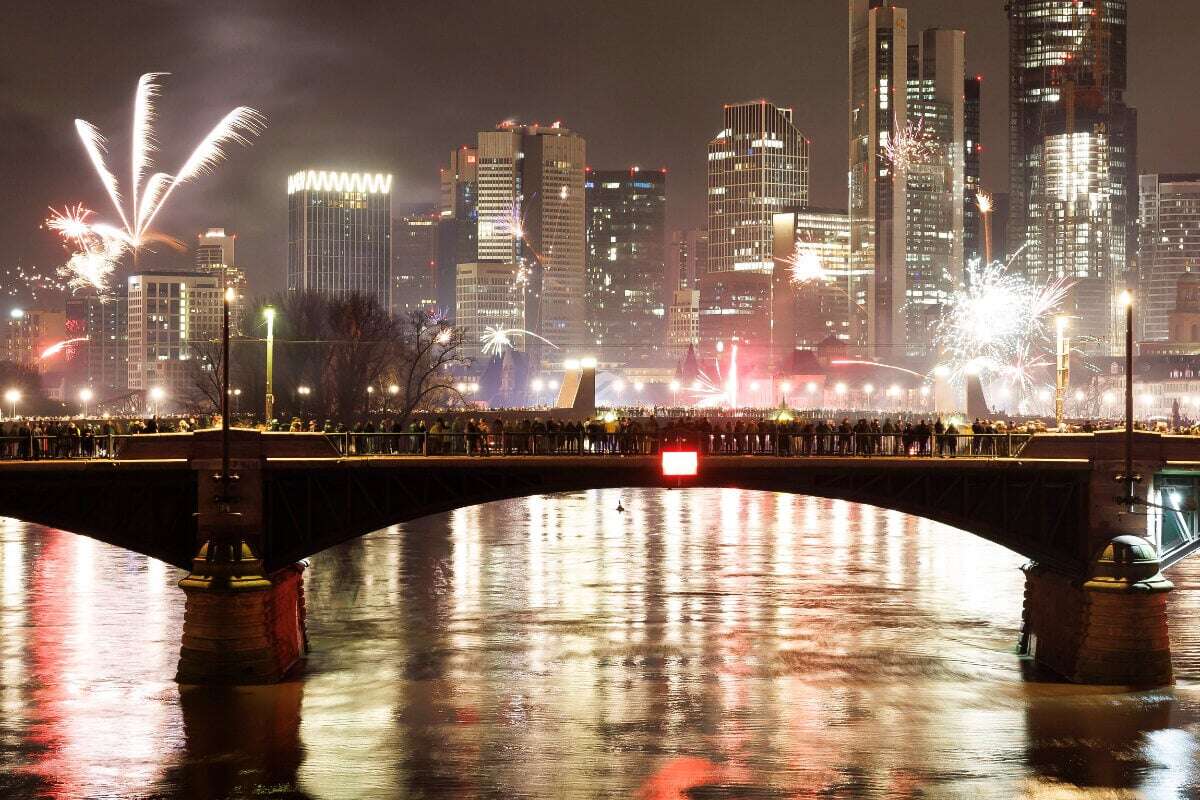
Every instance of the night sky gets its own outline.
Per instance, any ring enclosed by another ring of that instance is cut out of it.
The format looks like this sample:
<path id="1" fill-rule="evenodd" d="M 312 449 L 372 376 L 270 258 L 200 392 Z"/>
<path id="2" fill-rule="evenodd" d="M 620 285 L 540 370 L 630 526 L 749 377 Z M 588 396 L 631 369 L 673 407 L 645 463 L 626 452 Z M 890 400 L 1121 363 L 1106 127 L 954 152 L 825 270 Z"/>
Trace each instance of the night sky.
<path id="1" fill-rule="evenodd" d="M 5 46 L 0 52 L 0 258 L 50 270 L 64 259 L 61 247 L 39 226 L 47 206 L 83 201 L 106 217 L 114 217 L 74 135 L 73 117 L 95 122 L 110 138 L 110 165 L 120 178 L 128 173 L 128 129 L 133 88 L 142 71 L 170 71 L 160 103 L 161 169 L 172 172 L 222 113 L 240 103 L 256 107 L 269 117 L 269 129 L 249 150 L 237 148 L 215 174 L 177 191 L 155 227 L 190 242 L 206 226 L 223 226 L 239 235 L 238 255 L 256 293 L 282 287 L 286 262 L 286 175 L 305 166 L 393 172 L 396 203 L 433 202 L 437 192 L 437 172 L 448 152 L 504 118 L 545 122 L 557 120 L 587 137 L 589 163 L 598 169 L 638 165 L 667 168 L 670 225 L 703 226 L 705 147 L 721 126 L 721 104 L 762 97 L 790 107 L 812 143 L 811 200 L 815 205 L 845 205 L 847 57 L 847 4 L 841 0 L 633 2 L 563 0 L 331 2 L 97 1 L 8 3 L 4 15 Z M 1200 29 L 1200 3 L 1195 0 L 1130 0 L 1129 103 L 1139 110 L 1139 171 L 1200 171 L 1195 31 Z M 939 25 L 967 30 L 968 71 L 984 75 L 984 185 L 999 192 L 1007 185 L 1007 30 L 1003 0 L 909 0 L 911 31 Z M 143 257 L 146 264 L 180 266 L 185 256 L 168 252 Z"/>

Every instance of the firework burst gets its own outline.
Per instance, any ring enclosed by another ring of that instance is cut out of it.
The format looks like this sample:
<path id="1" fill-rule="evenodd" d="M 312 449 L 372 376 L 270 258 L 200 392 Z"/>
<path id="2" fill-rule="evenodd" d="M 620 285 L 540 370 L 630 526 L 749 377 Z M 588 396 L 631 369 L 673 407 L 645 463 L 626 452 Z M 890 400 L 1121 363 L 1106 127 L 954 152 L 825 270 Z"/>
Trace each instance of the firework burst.
<path id="1" fill-rule="evenodd" d="M 945 354 L 944 366 L 956 381 L 967 375 L 978 375 L 983 379 L 998 380 L 1025 397 L 1034 389 L 1035 372 L 1049 365 L 1053 313 L 1062 305 L 1072 284 L 1064 278 L 1042 285 L 1034 284 L 1008 271 L 1008 265 L 997 262 L 985 265 L 975 260 L 968 266 L 965 282 L 950 298 L 948 313 L 939 326 L 935 339 Z"/>
<path id="2" fill-rule="evenodd" d="M 128 248 L 135 251 L 154 238 L 149 232 L 152 224 L 174 191 L 180 186 L 212 171 L 225 157 L 225 147 L 233 143 L 246 145 L 264 129 L 266 119 L 253 108 L 240 106 L 227 113 L 206 135 L 175 174 L 152 171 L 152 156 L 158 148 L 153 125 L 157 117 L 155 102 L 161 91 L 158 80 L 168 73 L 146 73 L 140 77 L 135 93 L 133 109 L 129 207 L 125 207 L 117 179 L 106 163 L 107 141 L 96 126 L 82 119 L 75 120 L 75 127 L 85 151 L 121 222 L 121 227 L 106 226 L 99 233 L 118 239 Z"/>
<path id="3" fill-rule="evenodd" d="M 825 281 L 828 277 L 820 257 L 809 249 L 805 242 L 797 242 L 793 254 L 786 258 L 781 259 L 788 269 L 791 282 L 796 285 L 803 285 Z"/>
<path id="4" fill-rule="evenodd" d="M 883 155 L 898 172 L 909 172 L 914 166 L 930 163 L 938 156 L 938 144 L 931 131 L 926 130 L 923 118 L 914 123 L 909 123 L 901 129 L 896 119 L 892 126 L 900 131 L 894 135 L 888 134 L 882 147 Z"/>
<path id="5" fill-rule="evenodd" d="M 91 224 L 92 212 L 80 203 L 59 211 L 50 207 L 50 216 L 44 221 L 44 227 L 57 233 L 61 236 L 68 251 L 74 251 L 65 264 L 59 268 L 59 275 L 66 279 L 69 287 L 74 290 L 90 287 L 101 293 L 107 291 L 109 277 L 126 248 L 122 237 L 112 234 L 108 226 Z"/>

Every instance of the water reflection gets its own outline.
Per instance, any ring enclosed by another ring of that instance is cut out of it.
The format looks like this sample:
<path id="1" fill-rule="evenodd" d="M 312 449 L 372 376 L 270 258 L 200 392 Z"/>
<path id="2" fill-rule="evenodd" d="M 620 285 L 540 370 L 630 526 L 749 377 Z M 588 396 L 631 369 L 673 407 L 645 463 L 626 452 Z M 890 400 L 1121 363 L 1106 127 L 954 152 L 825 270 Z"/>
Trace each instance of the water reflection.
<path id="1" fill-rule="evenodd" d="M 1177 688 L 1129 695 L 1026 678 L 1014 652 L 1023 586 L 1018 557 L 964 533 L 891 511 L 820 499 L 716 489 L 681 491 L 600 491 L 532 498 L 467 509 L 374 534 L 317 556 L 306 576 L 313 653 L 296 679 L 278 687 L 182 690 L 173 683 L 183 602 L 174 569 L 80 537 L 0 520 L 0 797 L 173 796 L 401 797 L 776 797 L 947 796 L 1048 797 L 1193 796 L 1200 788 L 1195 771 L 1200 627 L 1188 624 L 1200 599 L 1200 559 L 1181 565 L 1172 599 Z"/>

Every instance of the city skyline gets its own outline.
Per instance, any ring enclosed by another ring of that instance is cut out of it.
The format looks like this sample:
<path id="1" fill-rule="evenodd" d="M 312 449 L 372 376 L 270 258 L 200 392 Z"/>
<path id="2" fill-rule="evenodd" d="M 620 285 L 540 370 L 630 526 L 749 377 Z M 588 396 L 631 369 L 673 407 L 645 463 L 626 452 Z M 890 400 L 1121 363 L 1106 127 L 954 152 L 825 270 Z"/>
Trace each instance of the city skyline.
<path id="1" fill-rule="evenodd" d="M 704 144 L 714 133 L 713 108 L 759 97 L 796 109 L 797 124 L 813 142 L 812 205 L 843 205 L 844 118 L 846 61 L 843 4 L 811 3 L 762 7 L 762 35 L 787 47 L 764 47 L 753 57 L 732 60 L 745 66 L 719 71 L 751 27 L 748 22 L 709 10 L 723 25 L 701 25 L 678 6 L 582 5 L 552 23 L 534 10 L 503 20 L 484 8 L 473 15 L 478 27 L 505 28 L 536 18 L 545 26 L 545 54 L 475 76 L 455 52 L 451 35 L 433 35 L 357 86 L 349 79 L 356 69 L 378 64 L 388 49 L 387 30 L 437 29 L 436 20 L 453 8 L 418 4 L 401 12 L 366 9 L 334 26 L 319 10 L 300 7 L 287 20 L 273 7 L 232 8 L 222 17 L 206 5 L 207 26 L 184 25 L 197 11 L 126 4 L 99 17 L 82 4 L 53 30 L 54 47 L 74 43 L 73 57 L 98 67 L 51 91 L 42 21 L 33 12 L 16 14 L 17 47 L 1 58 L 12 81 L 0 110 L 4 162 L 16 189 L 1 218 L 10 259 L 52 270 L 60 253 L 36 227 L 45 206 L 79 197 L 99 206 L 99 188 L 87 180 L 82 155 L 68 136 L 70 118 L 87 115 L 104 129 L 124 115 L 129 77 L 143 69 L 174 70 L 164 102 L 164 143 L 190 130 L 219 95 L 262 108 L 271 124 L 255 151 L 232 153 L 228 169 L 191 189 L 188 198 L 164 214 L 163 230 L 186 240 L 210 224 L 236 230 L 250 284 L 268 291 L 283 286 L 285 207 L 275 188 L 297 162 L 329 164 L 340 169 L 390 170 L 396 174 L 395 203 L 434 202 L 444 154 L 505 117 L 550 123 L 557 118 L 589 140 L 589 165 L 667 167 L 671 176 L 668 227 L 694 227 L 704 220 Z M 1200 11 L 1184 2 L 1158 2 L 1153 13 L 1135 3 L 1130 10 L 1129 104 L 1148 109 L 1140 123 L 1139 172 L 1183 172 L 1200 167 L 1200 159 L 1183 146 L 1191 112 L 1183 108 L 1182 124 L 1163 125 L 1174 106 L 1163 94 L 1177 88 L 1187 76 L 1182 47 L 1170 46 Z M 967 30 L 967 73 L 983 75 L 983 186 L 999 192 L 1007 187 L 1006 24 L 1002 2 L 969 4 L 915 0 L 908 3 L 913 31 L 937 25 Z M 707 45 L 653 65 L 658 81 L 645 82 L 641 41 L 648 29 L 670 30 Z M 183 263 L 172 253 L 148 255 L 152 266 L 174 269 Z M 150 44 L 127 56 L 121 46 L 133 29 Z M 382 110 L 363 101 L 370 91 L 397 99 Z M 641 19 L 633 42 L 620 23 Z M 318 80 L 308 75 L 313 58 L 326 65 Z M 106 45 L 105 57 L 91 50 L 93 37 Z M 623 44 L 621 60 L 610 58 L 616 44 Z M 592 92 L 571 92 L 573 85 L 589 86 Z M 478 35 L 468 31 L 461 47 Z"/>

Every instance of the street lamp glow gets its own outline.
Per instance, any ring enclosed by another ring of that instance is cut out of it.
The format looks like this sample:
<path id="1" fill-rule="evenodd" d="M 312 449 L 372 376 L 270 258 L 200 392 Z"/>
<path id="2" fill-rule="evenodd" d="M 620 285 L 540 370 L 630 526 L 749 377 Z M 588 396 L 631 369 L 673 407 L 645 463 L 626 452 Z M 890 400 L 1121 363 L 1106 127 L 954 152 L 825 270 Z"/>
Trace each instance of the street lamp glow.
<path id="1" fill-rule="evenodd" d="M 566 359 L 563 364 L 564 370 L 571 371 L 580 369 L 580 363 L 579 359 Z"/>
<path id="2" fill-rule="evenodd" d="M 300 385 L 297 390 L 299 395 L 307 397 L 311 392 L 310 387 L 304 385 Z"/>
<path id="3" fill-rule="evenodd" d="M 474 393 L 479 390 L 479 384 L 472 382 L 467 387 L 469 392 Z"/>
<path id="4" fill-rule="evenodd" d="M 894 384 L 889 387 L 888 391 L 888 395 L 892 397 L 899 397 L 901 390 L 899 385 Z"/>
<path id="5" fill-rule="evenodd" d="M 228 287 L 225 291 L 224 296 L 225 302 L 229 303 L 233 303 L 236 298 L 236 293 L 233 287 Z"/>
<path id="6" fill-rule="evenodd" d="M 275 309 L 271 306 L 266 306 L 263 310 L 263 314 L 265 319 L 269 322 L 273 322 L 275 318 L 276 314 Z"/>
<path id="7" fill-rule="evenodd" d="M 923 398 L 927 398 L 930 393 L 930 389 L 927 385 L 920 388 L 920 393 Z"/>
<path id="8" fill-rule="evenodd" d="M 543 390 L 544 384 L 541 379 L 534 379 L 531 384 L 533 391 L 539 392 Z"/>
<path id="9" fill-rule="evenodd" d="M 25 313 L 23 309 L 19 308 L 13 308 L 10 312 L 10 317 L 13 319 L 22 319 Z"/>
<path id="10" fill-rule="evenodd" d="M 613 389 L 617 392 L 621 392 L 625 387 L 624 381 L 618 379 L 613 382 Z"/>
<path id="11" fill-rule="evenodd" d="M 840 396 L 845 394 L 847 390 L 846 384 L 840 382 L 835 385 L 835 393 Z"/>
<path id="12" fill-rule="evenodd" d="M 579 360 L 579 364 L 582 369 L 595 369 L 597 366 L 597 360 L 593 357 L 584 357 Z"/>
<path id="13" fill-rule="evenodd" d="M 750 385 L 751 391 L 756 392 L 760 389 L 760 385 L 758 381 L 752 381 Z"/>
<path id="14" fill-rule="evenodd" d="M 703 387 L 699 380 L 694 380 L 691 385 L 691 389 L 694 391 L 698 391 Z"/>
<path id="15" fill-rule="evenodd" d="M 157 402 L 165 398 L 165 390 L 160 386 L 151 387 L 150 394 L 151 399 Z"/>
<path id="16" fill-rule="evenodd" d="M 548 383 L 548 388 L 551 390 L 557 390 L 559 387 L 559 381 L 552 379 Z"/>
<path id="17" fill-rule="evenodd" d="M 1077 402 L 1083 402 L 1086 397 L 1085 393 L 1081 390 L 1078 390 L 1074 393 L 1074 397 Z"/>
<path id="18" fill-rule="evenodd" d="M 681 387 L 681 383 L 677 380 L 672 380 L 669 385 L 672 392 L 677 392 Z"/>
<path id="19" fill-rule="evenodd" d="M 81 389 L 79 393 L 79 397 L 82 402 L 86 403 L 90 402 L 93 398 L 93 393 L 91 389 L 86 387 Z"/>
<path id="20" fill-rule="evenodd" d="M 780 384 L 781 391 L 785 394 L 791 391 L 792 387 L 792 383 L 785 381 Z"/>
<path id="21" fill-rule="evenodd" d="M 1056 327 L 1059 334 L 1062 334 L 1068 326 L 1069 322 L 1069 318 L 1065 316 L 1061 316 L 1056 317 Z"/>
<path id="22" fill-rule="evenodd" d="M 637 392 L 641 392 L 644 388 L 644 383 L 640 381 L 634 383 L 634 390 Z"/>
<path id="23" fill-rule="evenodd" d="M 392 396 L 398 395 L 400 388 L 397 384 L 392 384 L 388 386 L 388 391 Z"/>
<path id="24" fill-rule="evenodd" d="M 1103 403 L 1107 405 L 1113 402 L 1114 396 L 1111 391 L 1107 391 L 1103 393 L 1102 398 Z"/>
<path id="25" fill-rule="evenodd" d="M 815 393 L 817 389 L 817 384 L 811 381 L 806 383 L 806 390 L 810 395 Z"/>
<path id="26" fill-rule="evenodd" d="M 1119 299 L 1120 302 L 1123 307 L 1128 308 L 1132 306 L 1133 302 L 1133 295 L 1127 290 L 1121 292 Z"/>
<path id="27" fill-rule="evenodd" d="M 1051 398 L 1051 392 L 1046 389 L 1041 389 L 1038 394 L 1038 399 L 1043 402 L 1048 402 Z"/>

